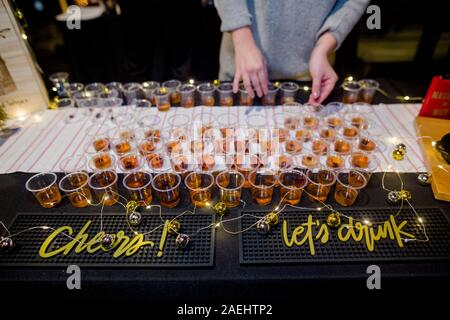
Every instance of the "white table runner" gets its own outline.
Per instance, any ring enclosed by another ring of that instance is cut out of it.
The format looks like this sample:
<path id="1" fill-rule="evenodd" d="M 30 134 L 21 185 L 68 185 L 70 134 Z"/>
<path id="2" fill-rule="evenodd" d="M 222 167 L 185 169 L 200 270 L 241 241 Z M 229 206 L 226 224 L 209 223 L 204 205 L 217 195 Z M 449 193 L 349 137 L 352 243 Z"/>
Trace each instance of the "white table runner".
<path id="1" fill-rule="evenodd" d="M 88 118 L 76 123 L 67 124 L 63 121 L 69 110 L 48 110 L 28 117 L 21 123 L 22 129 L 9 138 L 0 148 L 0 173 L 54 171 L 59 171 L 59 163 L 64 157 L 83 153 L 83 147 L 87 142 L 85 131 L 92 123 Z M 414 126 L 414 120 L 418 113 L 420 105 L 416 104 L 397 104 L 385 105 L 373 105 L 373 112 L 364 115 L 373 121 L 374 127 L 372 133 L 381 143 L 380 151 L 375 152 L 380 164 L 377 171 L 388 171 L 397 170 L 401 172 L 411 172 L 424 171 L 425 168 Z M 137 110 L 136 114 L 138 118 L 146 114 L 157 114 L 161 119 L 161 126 L 168 126 L 168 119 L 175 114 L 184 114 L 192 119 L 203 112 L 212 112 L 217 119 L 225 119 L 228 115 L 235 114 L 240 124 L 246 124 L 248 117 L 265 119 L 267 126 L 274 125 L 275 114 L 285 111 L 291 111 L 290 107 L 277 106 L 272 108 L 266 107 L 217 107 L 173 108 L 167 112 L 158 112 L 156 108 Z M 407 153 L 403 161 L 395 161 L 391 155 L 394 145 L 401 142 L 407 146 Z"/>

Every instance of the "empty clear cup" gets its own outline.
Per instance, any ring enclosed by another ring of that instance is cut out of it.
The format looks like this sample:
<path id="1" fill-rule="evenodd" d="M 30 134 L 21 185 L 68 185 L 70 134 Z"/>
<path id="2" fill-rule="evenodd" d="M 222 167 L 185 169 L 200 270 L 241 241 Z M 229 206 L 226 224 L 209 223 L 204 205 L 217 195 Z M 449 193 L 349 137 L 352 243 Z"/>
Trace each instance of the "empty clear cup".
<path id="1" fill-rule="evenodd" d="M 104 84 L 97 82 L 93 82 L 95 83 L 91 83 L 85 86 L 84 91 L 87 97 L 98 97 L 100 93 L 104 92 L 106 88 Z"/>
<path id="2" fill-rule="evenodd" d="M 155 104 L 154 93 L 156 89 L 158 89 L 160 86 L 159 82 L 153 81 L 146 81 L 141 84 L 141 88 L 145 99 L 149 100 L 154 106 Z"/>
<path id="3" fill-rule="evenodd" d="M 127 83 L 123 85 L 123 92 L 125 103 L 128 105 L 132 104 L 133 101 L 141 98 L 141 86 L 139 83 L 135 82 L 130 82 L 132 83 Z"/>

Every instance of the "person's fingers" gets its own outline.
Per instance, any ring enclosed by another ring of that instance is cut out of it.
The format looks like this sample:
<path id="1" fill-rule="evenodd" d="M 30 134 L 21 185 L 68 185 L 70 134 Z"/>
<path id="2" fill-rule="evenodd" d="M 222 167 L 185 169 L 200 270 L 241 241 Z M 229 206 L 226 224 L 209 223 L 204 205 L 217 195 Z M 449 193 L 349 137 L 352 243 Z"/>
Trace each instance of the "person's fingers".
<path id="1" fill-rule="evenodd" d="M 255 73 L 254 73 L 251 75 L 251 79 L 252 85 L 254 89 L 255 90 L 258 97 L 262 97 L 262 91 L 259 78 L 257 74 Z"/>
<path id="2" fill-rule="evenodd" d="M 253 89 L 251 85 L 250 79 L 248 73 L 243 73 L 242 76 L 243 83 L 246 90 L 248 94 L 251 98 L 254 98 L 254 93 Z"/>
<path id="3" fill-rule="evenodd" d="M 337 77 L 333 77 L 324 82 L 321 89 L 321 93 L 319 99 L 318 98 L 318 103 L 322 103 L 329 95 L 334 88 L 337 81 Z"/>
<path id="4" fill-rule="evenodd" d="M 239 84 L 241 76 L 240 71 L 237 69 L 235 73 L 234 79 L 233 82 L 233 93 L 237 93 L 239 90 Z"/>
<path id="5" fill-rule="evenodd" d="M 265 60 L 264 59 L 263 65 L 263 69 L 259 74 L 259 78 L 261 87 L 264 95 L 267 95 L 268 91 L 268 85 L 269 81 L 267 64 Z"/>
<path id="6" fill-rule="evenodd" d="M 311 94 L 309 98 L 309 103 L 318 103 L 318 99 L 320 98 L 321 87 L 322 81 L 322 76 L 314 76 L 313 74 L 313 81 L 311 90 Z"/>

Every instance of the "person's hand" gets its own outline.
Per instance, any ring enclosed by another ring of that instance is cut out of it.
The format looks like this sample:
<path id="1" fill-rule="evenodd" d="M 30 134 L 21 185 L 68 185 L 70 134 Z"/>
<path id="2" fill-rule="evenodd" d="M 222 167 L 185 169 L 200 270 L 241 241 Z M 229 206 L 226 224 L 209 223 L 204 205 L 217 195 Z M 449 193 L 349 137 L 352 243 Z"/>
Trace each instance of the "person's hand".
<path id="1" fill-rule="evenodd" d="M 333 89 L 338 79 L 338 77 L 329 62 L 328 57 L 329 52 L 333 50 L 336 46 L 336 41 L 332 34 L 326 33 L 320 37 L 311 55 L 309 64 L 310 72 L 313 81 L 312 85 L 311 94 L 309 98 L 309 103 L 318 104 L 322 103 L 329 95 Z"/>
<path id="2" fill-rule="evenodd" d="M 254 41 L 253 36 L 249 27 L 244 27 L 232 31 L 232 36 L 235 53 L 235 72 L 233 84 L 233 92 L 236 93 L 239 91 L 239 83 L 241 79 L 250 97 L 254 98 L 254 91 L 260 97 L 267 94 L 268 90 L 268 74 L 266 61 L 261 52 Z"/>

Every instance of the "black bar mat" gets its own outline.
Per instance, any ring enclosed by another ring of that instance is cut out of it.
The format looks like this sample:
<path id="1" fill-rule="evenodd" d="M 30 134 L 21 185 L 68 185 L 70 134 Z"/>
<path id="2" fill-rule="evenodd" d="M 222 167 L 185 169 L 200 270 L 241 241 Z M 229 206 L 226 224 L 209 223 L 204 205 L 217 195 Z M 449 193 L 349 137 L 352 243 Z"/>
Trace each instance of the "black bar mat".
<path id="1" fill-rule="evenodd" d="M 324 225 L 329 212 L 289 210 L 283 211 L 279 217 L 279 224 L 272 229 L 268 234 L 262 235 L 257 232 L 256 227 L 251 227 L 249 231 L 240 234 L 240 264 L 270 264 L 293 263 L 318 263 L 376 261 L 428 260 L 432 259 L 450 259 L 450 223 L 439 208 L 421 208 L 416 210 L 418 214 L 423 220 L 429 238 L 429 242 L 409 241 L 401 249 L 394 240 L 384 239 L 375 242 L 373 251 L 369 251 L 364 242 L 356 242 L 351 239 L 345 242 L 340 241 L 337 236 L 337 229 L 328 228 L 329 232 L 329 240 L 323 245 L 317 239 L 314 243 L 315 255 L 311 255 L 309 241 L 300 246 L 294 245 L 290 247 L 286 246 L 283 240 L 283 221 L 287 220 L 287 239 L 291 240 L 292 233 L 296 227 L 306 222 L 308 215 L 312 215 L 314 222 L 318 218 Z M 339 210 L 344 214 L 359 219 L 368 219 L 374 221 L 387 221 L 390 215 L 395 215 L 398 211 L 392 207 L 383 209 Z M 403 210 L 395 220 L 399 223 L 404 220 L 408 222 L 403 230 L 413 234 L 419 239 L 425 238 L 419 227 L 418 220 L 410 208 Z M 246 229 L 257 221 L 256 217 L 244 216 L 240 221 L 240 230 Z M 252 211 L 241 211 L 241 215 L 248 214 L 260 217 L 268 212 Z M 347 223 L 347 219 L 341 216 L 342 222 Z M 319 228 L 314 228 L 314 235 L 316 235 Z M 303 234 L 297 238 L 303 240 Z"/>
<path id="2" fill-rule="evenodd" d="M 124 254 L 118 257 L 114 257 L 114 249 L 107 251 L 100 250 L 91 254 L 84 251 L 74 254 L 75 246 L 65 257 L 62 253 L 50 258 L 43 258 L 38 255 L 42 244 L 53 231 L 40 229 L 27 232 L 14 237 L 14 246 L 12 250 L 0 254 L 0 266 L 47 267 L 67 266 L 73 264 L 86 267 L 166 268 L 171 267 L 177 268 L 194 267 L 212 267 L 214 263 L 214 250 L 215 228 L 205 228 L 194 235 L 198 230 L 215 222 L 215 216 L 211 214 L 203 214 L 199 213 L 194 215 L 187 214 L 178 218 L 181 224 L 181 233 L 191 234 L 189 245 L 183 250 L 177 247 L 175 243 L 175 235 L 167 235 L 164 245 L 163 250 L 159 249 L 163 227 L 151 234 L 146 236 L 145 241 L 154 241 L 154 247 L 142 246 L 135 254 L 128 256 Z M 89 236 L 86 242 L 92 239 L 100 230 L 100 219 L 98 214 L 81 214 L 65 213 L 61 214 L 49 213 L 19 213 L 9 229 L 12 234 L 31 227 L 44 225 L 56 228 L 63 226 L 70 226 L 74 229 L 72 236 L 76 236 L 88 220 L 93 221 L 87 230 Z M 108 233 L 115 234 L 120 230 L 124 231 L 125 235 L 131 238 L 134 236 L 128 227 L 123 213 L 103 213 L 103 230 Z M 142 222 L 134 229 L 140 233 L 148 232 L 162 223 L 159 215 L 142 213 Z M 59 235 L 49 248 L 49 252 L 56 249 L 72 241 L 63 235 Z M 169 220 L 175 218 L 179 213 L 163 214 L 163 220 Z M 158 251 L 162 251 L 162 256 L 158 257 Z"/>

